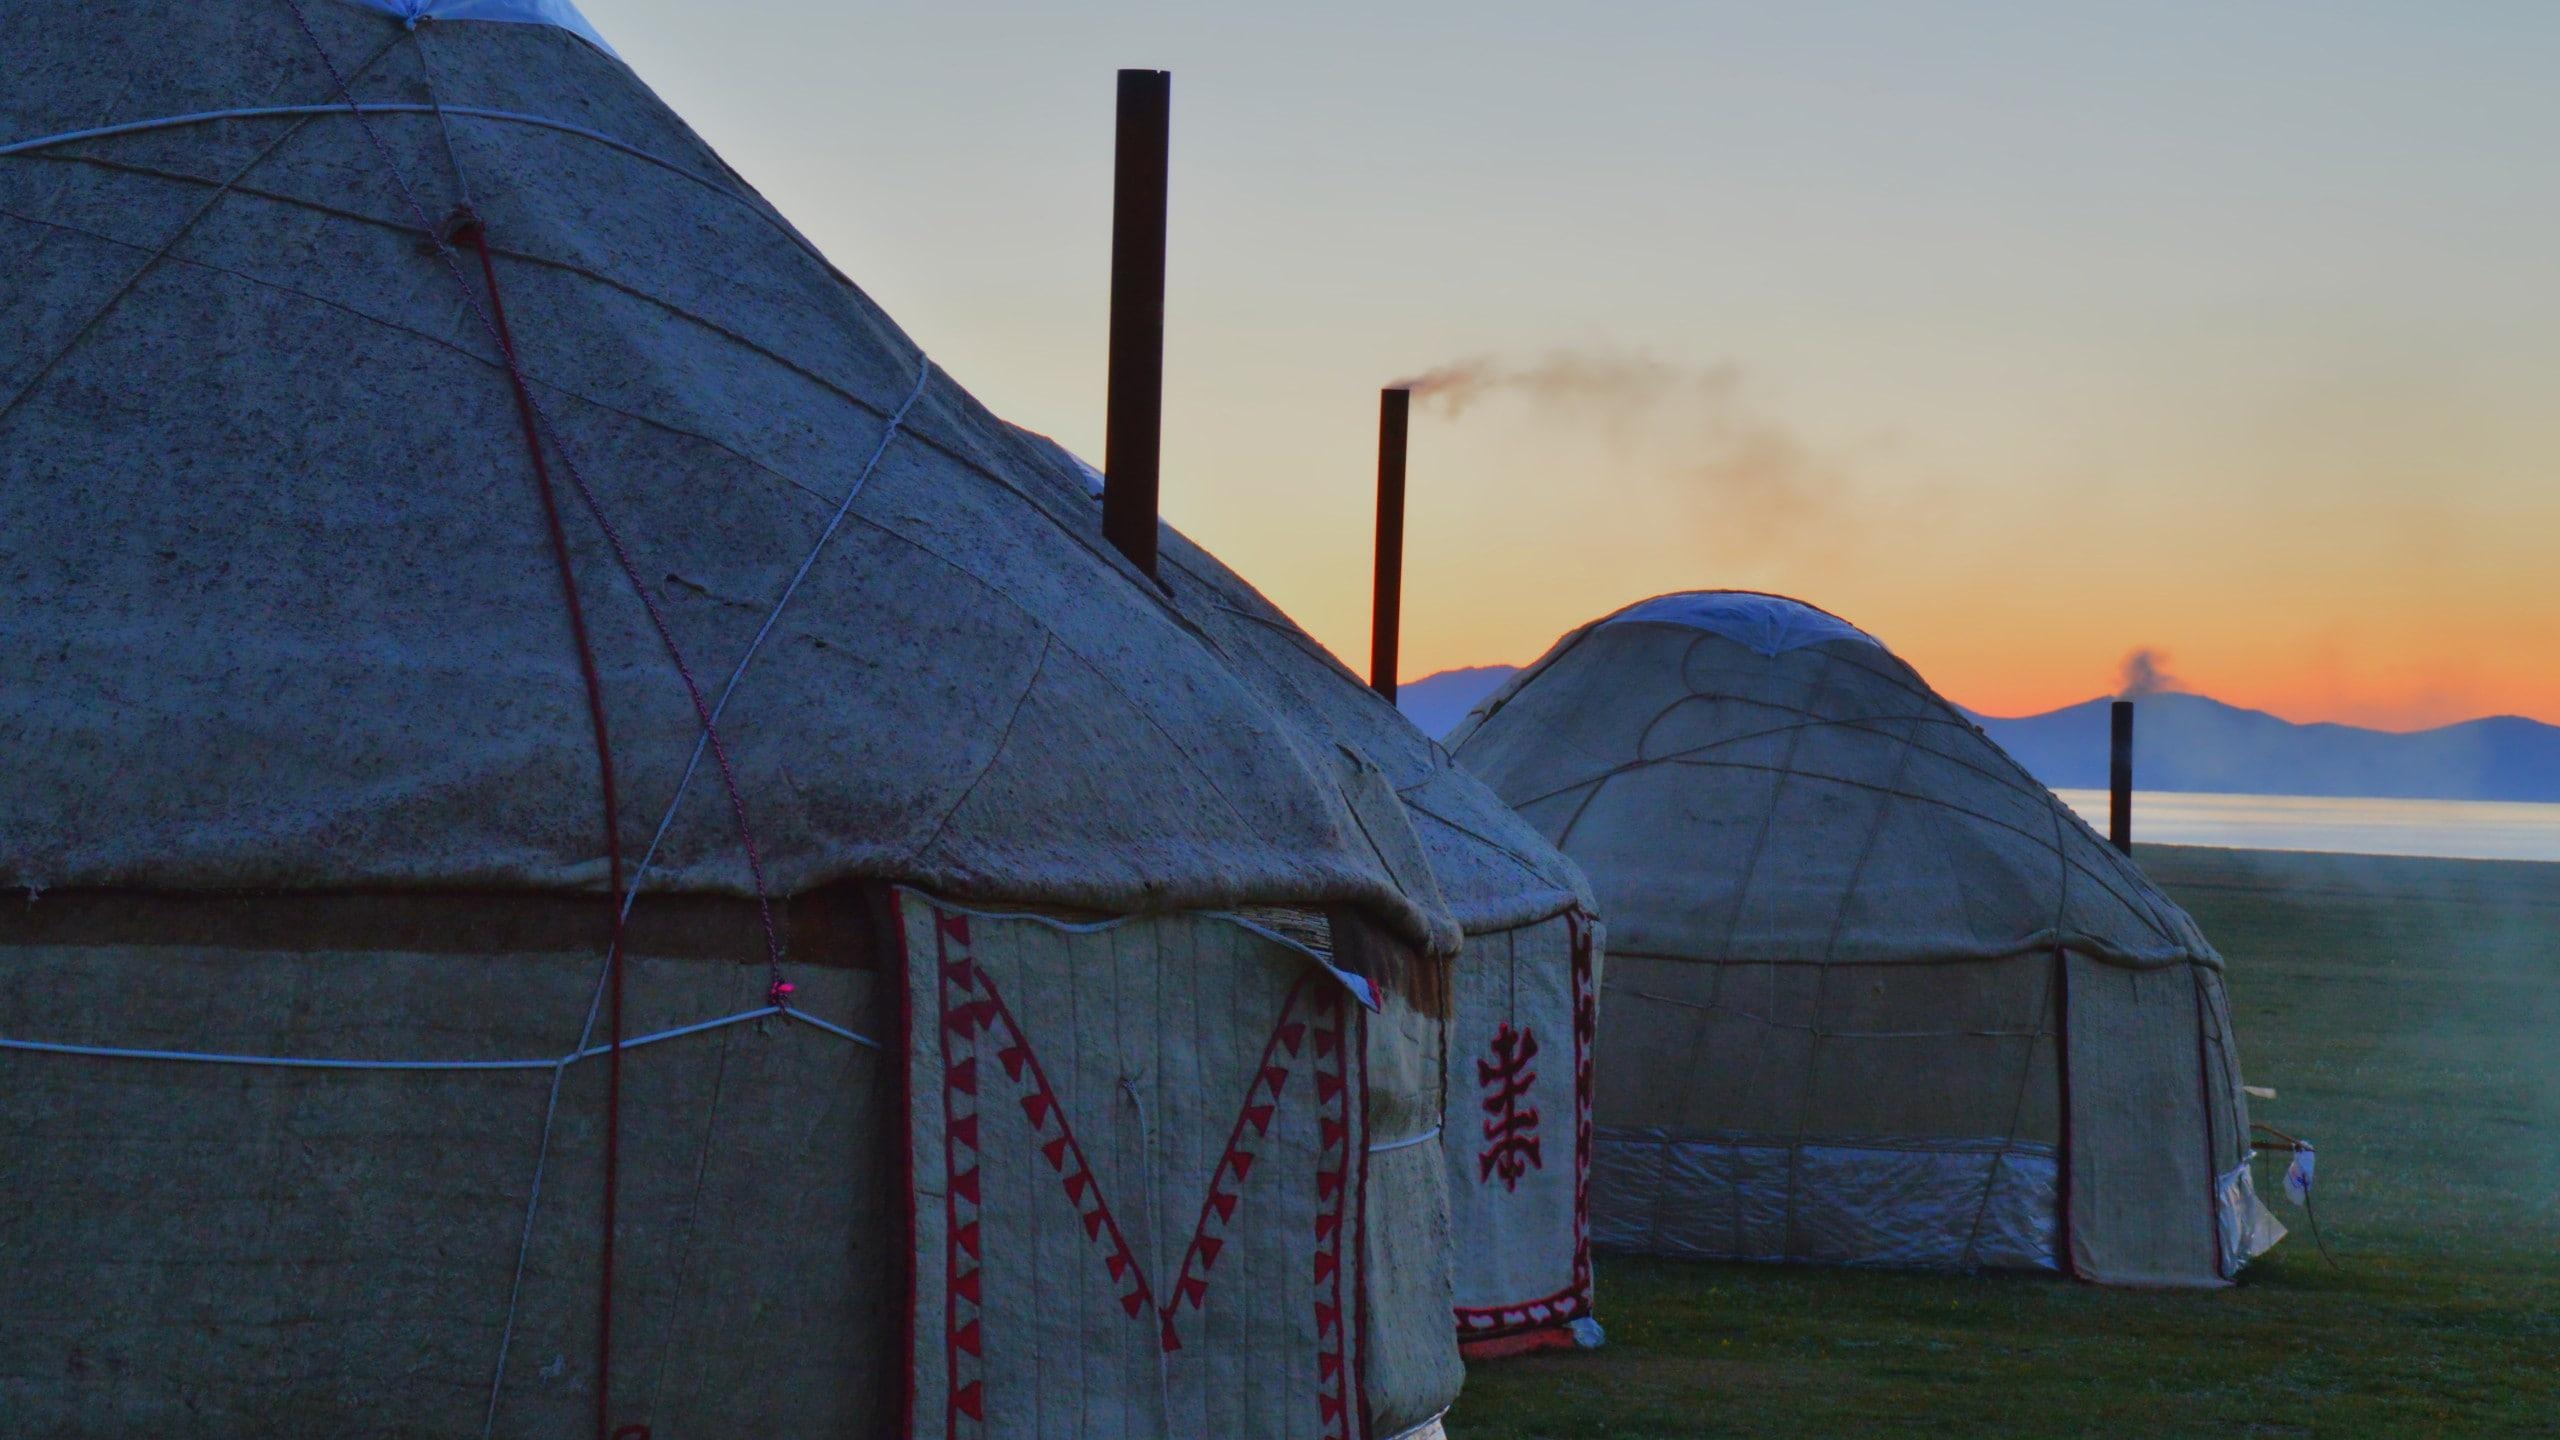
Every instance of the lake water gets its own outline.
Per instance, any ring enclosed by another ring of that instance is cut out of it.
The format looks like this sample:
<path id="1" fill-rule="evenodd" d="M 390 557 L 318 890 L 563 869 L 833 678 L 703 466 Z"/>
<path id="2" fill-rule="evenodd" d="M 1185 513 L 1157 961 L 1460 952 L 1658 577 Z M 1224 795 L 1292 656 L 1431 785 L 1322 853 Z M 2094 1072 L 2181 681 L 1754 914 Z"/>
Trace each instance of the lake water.
<path id="1" fill-rule="evenodd" d="M 2134 836 L 2138 842 L 2234 848 L 2560 862 L 2560 805 L 2484 802 L 2240 795 L 2137 791 L 2134 801 Z M 2104 791 L 2064 790 L 2057 793 L 2103 835 L 2107 829 L 2108 797 Z"/>

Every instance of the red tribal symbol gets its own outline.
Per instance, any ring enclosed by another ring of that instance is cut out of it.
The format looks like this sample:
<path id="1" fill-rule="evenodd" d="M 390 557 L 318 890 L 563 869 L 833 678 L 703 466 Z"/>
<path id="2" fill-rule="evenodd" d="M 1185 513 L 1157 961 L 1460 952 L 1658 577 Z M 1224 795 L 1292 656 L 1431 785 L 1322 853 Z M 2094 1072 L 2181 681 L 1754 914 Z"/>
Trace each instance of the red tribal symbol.
<path id="1" fill-rule="evenodd" d="M 1477 1061 L 1479 1083 L 1491 1092 L 1480 1102 L 1488 1117 L 1481 1128 L 1488 1147 L 1479 1154 L 1480 1183 L 1489 1183 L 1498 1175 L 1508 1190 L 1516 1190 L 1517 1182 L 1530 1168 L 1542 1168 L 1541 1142 L 1537 1134 L 1539 1110 L 1518 1103 L 1537 1080 L 1537 1072 L 1528 1067 L 1540 1051 L 1533 1029 L 1515 1028 L 1506 1022 L 1499 1027 L 1491 1042 L 1492 1059 Z"/>

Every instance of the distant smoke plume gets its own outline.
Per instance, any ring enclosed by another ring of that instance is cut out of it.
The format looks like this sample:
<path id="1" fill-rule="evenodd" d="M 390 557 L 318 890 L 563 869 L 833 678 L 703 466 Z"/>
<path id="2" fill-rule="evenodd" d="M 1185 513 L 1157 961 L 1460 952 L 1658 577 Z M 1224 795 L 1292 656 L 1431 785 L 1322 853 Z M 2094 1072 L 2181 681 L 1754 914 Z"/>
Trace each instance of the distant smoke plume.
<path id="1" fill-rule="evenodd" d="M 1700 387 L 1726 398 L 1740 377 L 1738 367 L 1727 364 L 1693 372 L 1637 353 L 1555 352 L 1528 366 L 1516 366 L 1481 356 L 1453 362 L 1394 383 L 1413 392 L 1416 400 L 1454 418 L 1479 400 L 1496 393 L 1518 393 L 1547 406 L 1592 410 L 1636 410 L 1660 404 L 1687 387 Z"/>
<path id="2" fill-rule="evenodd" d="M 2167 669 L 2169 657 L 2167 652 L 2151 647 L 2138 647 L 2127 654 L 2121 663 L 2118 699 L 2137 700 L 2159 694 L 2183 691 L 2187 686 Z"/>
<path id="3" fill-rule="evenodd" d="M 1683 366 L 1628 352 L 1556 352 L 1526 366 L 1479 356 L 1434 368 L 1396 384 L 1411 390 L 1419 407 L 1454 418 L 1488 397 L 1513 395 L 1546 412 L 1602 431 L 1628 462 L 1699 500 L 1705 530 L 1720 547 L 1755 546 L 1821 531 L 1837 535 L 1853 525 L 1848 479 L 1840 467 L 1785 425 L 1756 412 L 1743 400 L 1744 373 L 1738 365 Z"/>

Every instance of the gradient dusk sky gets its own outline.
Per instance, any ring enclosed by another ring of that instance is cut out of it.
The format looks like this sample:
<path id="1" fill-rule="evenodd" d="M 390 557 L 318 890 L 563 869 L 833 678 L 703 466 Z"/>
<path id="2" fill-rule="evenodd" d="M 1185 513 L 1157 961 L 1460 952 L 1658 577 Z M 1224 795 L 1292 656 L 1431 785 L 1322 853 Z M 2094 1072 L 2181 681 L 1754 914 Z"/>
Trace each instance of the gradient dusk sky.
<path id="1" fill-rule="evenodd" d="M 1101 459 L 1113 69 L 1131 64 L 1175 72 L 1165 509 L 1356 667 L 1365 669 L 1376 387 L 1399 376 L 1477 357 L 1526 382 L 1416 416 L 1405 673 L 1534 657 L 1571 625 L 1656 591 L 1728 585 L 1796 593 L 1877 632 L 1957 701 L 2003 714 L 2106 693 L 2127 651 L 2156 646 L 2188 687 L 2288 716 L 2409 727 L 2499 712 L 2560 717 L 2560 4 L 1757 4 L 845 4 L 806 0 L 582 0 L 582 8 L 639 72 L 960 380 L 1000 413 Z"/>

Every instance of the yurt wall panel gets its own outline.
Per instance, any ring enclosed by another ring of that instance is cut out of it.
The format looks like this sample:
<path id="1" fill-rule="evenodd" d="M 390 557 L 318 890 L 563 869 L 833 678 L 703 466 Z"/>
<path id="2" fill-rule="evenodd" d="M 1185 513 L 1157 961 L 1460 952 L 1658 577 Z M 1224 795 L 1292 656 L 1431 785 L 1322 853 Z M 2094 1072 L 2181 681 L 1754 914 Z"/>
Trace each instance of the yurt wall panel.
<path id="1" fill-rule="evenodd" d="M 1601 1050 L 1594 1228 L 1603 1246 L 1690 1254 L 1888 1264 L 2051 1268 L 2058 1100 L 2050 963 L 2026 960 L 1962 966 L 1727 964 L 1615 959 L 1610 1044 Z"/>
<path id="2" fill-rule="evenodd" d="M 1454 1396 L 1457 1380 L 1446 1322 L 1401 1333 L 1418 1351 L 1384 1350 L 1375 1325 L 1408 1323 L 1410 1308 L 1445 1317 L 1444 1199 L 1434 1153 L 1390 1209 L 1364 1190 L 1364 1088 L 1404 1125 L 1434 1114 L 1439 1022 L 1407 1011 L 1373 1018 L 1309 955 L 1218 917 L 1180 914 L 1098 921 L 972 913 L 912 891 L 902 892 L 910 1067 L 917 1285 L 910 1339 L 917 1435 L 1247 1434 L 1348 1440 L 1361 1435 L 1363 1348 L 1391 1406 L 1430 1415 Z M 1421 1298 L 1362 1303 L 1365 1256 L 1426 1259 Z M 1383 1046 L 1363 1029 L 1374 1020 L 1398 1039 Z"/>
<path id="3" fill-rule="evenodd" d="M 1591 1025 L 1596 1024 L 1601 938 L 1598 922 L 1576 911 L 1535 924 L 1471 937 L 1458 962 L 1455 1012 L 1445 1078 L 1450 1129 L 1446 1137 L 1451 1199 L 1459 1233 L 1470 1238 L 1455 1284 L 1461 1339 L 1487 1339 L 1563 1325 L 1590 1312 L 1593 1299 L 1587 1233 L 1588 1131 L 1595 1080 Z"/>
<path id="4" fill-rule="evenodd" d="M 256 1063 L 0 1050 L 0 1246 L 22 1270 L 0 1349 L 0 1391 L 13 1431 L 61 1436 L 480 1433 L 495 1394 L 494 1435 L 574 1434 L 593 1414 L 605 1061 L 569 1064 L 544 1146 L 554 1069 L 302 1068 L 268 1061 L 322 1058 L 385 1064 L 555 1060 L 576 1050 L 601 973 L 594 951 L 457 948 L 520 927 L 526 903 L 447 903 L 448 932 L 409 900 L 292 906 L 318 932 L 311 944 L 246 946 L 267 924 L 202 945 L 97 937 L 0 937 L 0 1037 L 100 1051 L 163 1051 Z M 880 1053 L 813 1026 L 768 1017 L 658 1041 L 624 1053 L 614 1415 L 665 1437 L 824 1433 L 878 1424 L 889 1399 L 900 1251 L 891 1203 L 894 1154 Z M 640 938 L 626 972 L 626 1036 L 634 1038 L 762 1008 L 769 971 Z M 791 970 L 801 1008 L 870 1038 L 891 1021 L 870 970 L 806 963 Z M 185 934 L 140 899 L 114 928 Z M 575 904 L 588 932 L 601 902 Z"/>
<path id="5" fill-rule="evenodd" d="M 2220 1273 L 2215 1169 L 2209 1151 L 2207 1088 L 2196 982 L 2188 964 L 2136 969 L 2074 955 L 2069 960 L 2069 1053 L 2071 1102 L 2070 1232 L 2075 1272 L 2088 1280 L 2131 1285 L 2210 1285 Z"/>
<path id="6" fill-rule="evenodd" d="M 1800 1132 L 1809 1135 L 1934 1135 L 2001 1142 L 2017 1138 L 2053 1144 L 2057 1111 L 2051 962 L 2040 956 L 1991 963 L 1938 965 L 1886 964 L 1817 966 L 1819 998 Z"/>
<path id="7" fill-rule="evenodd" d="M 1371 1435 L 1393 1436 L 1429 1420 L 1446 1408 L 1464 1379 L 1457 1352 L 1448 1337 L 1453 1298 L 1452 1273 L 1475 1263 L 1455 1250 L 1439 1090 L 1447 1023 L 1390 990 L 1378 1013 L 1365 1016 L 1367 1054 L 1364 1211 L 1367 1218 L 1357 1239 L 1364 1307 L 1354 1363 L 1360 1367 Z"/>
<path id="8" fill-rule="evenodd" d="M 2137 969 L 2071 955 L 2071 1260 L 2081 1278 L 2113 1284 L 2210 1285 L 2222 1272 L 2214 1158 L 2209 1143 L 2208 1057 L 2200 1040 L 2194 965 Z"/>

